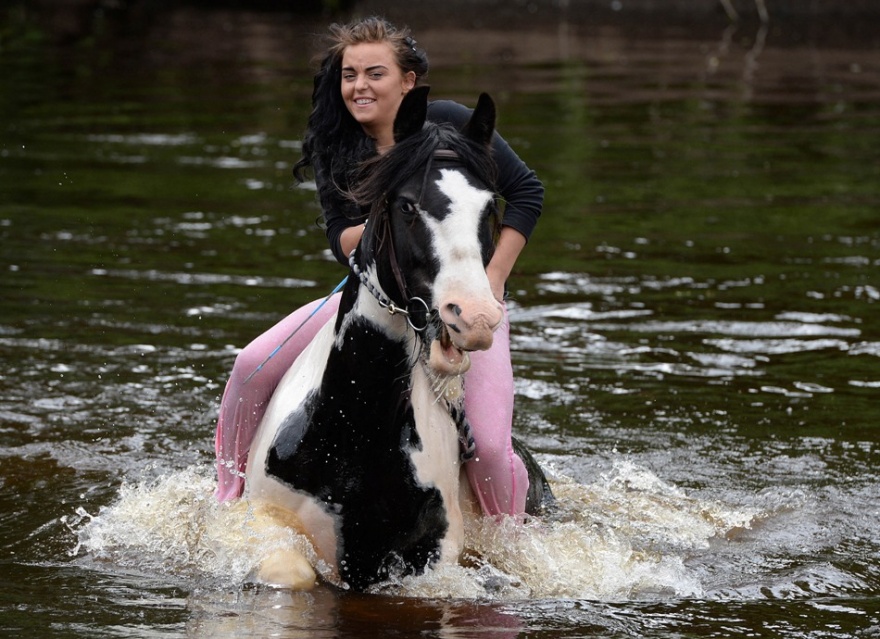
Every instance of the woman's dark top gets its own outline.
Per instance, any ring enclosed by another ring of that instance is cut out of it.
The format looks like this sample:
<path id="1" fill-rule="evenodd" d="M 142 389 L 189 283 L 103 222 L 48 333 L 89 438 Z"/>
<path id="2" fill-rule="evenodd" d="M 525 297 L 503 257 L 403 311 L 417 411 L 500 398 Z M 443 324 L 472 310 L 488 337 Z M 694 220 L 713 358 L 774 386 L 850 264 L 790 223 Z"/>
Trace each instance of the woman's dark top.
<path id="1" fill-rule="evenodd" d="M 495 133 L 492 140 L 493 156 L 497 166 L 497 182 L 495 186 L 496 191 L 505 202 L 502 225 L 512 227 L 528 239 L 537 223 L 542 210 L 544 191 L 543 185 L 532 170 L 521 160 L 501 136 Z M 343 254 L 340 245 L 340 235 L 347 228 L 363 222 L 348 216 L 338 207 L 325 207 L 323 213 L 326 226 L 326 232 L 332 253 L 341 264 L 348 267 L 348 255 Z M 442 100 L 429 103 L 427 116 L 429 121 L 440 123 L 448 122 L 459 129 L 471 118 L 472 110 L 453 101 Z"/>

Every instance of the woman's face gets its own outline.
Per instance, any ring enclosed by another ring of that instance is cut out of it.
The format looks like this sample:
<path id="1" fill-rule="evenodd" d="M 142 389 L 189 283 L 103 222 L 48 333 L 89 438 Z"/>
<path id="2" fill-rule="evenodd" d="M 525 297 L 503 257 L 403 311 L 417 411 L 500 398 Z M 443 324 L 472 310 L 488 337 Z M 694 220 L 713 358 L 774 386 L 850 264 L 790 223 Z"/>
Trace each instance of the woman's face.
<path id="1" fill-rule="evenodd" d="M 393 143 L 393 123 L 403 97 L 415 84 L 415 75 L 412 71 L 404 74 L 398 64 L 392 46 L 384 42 L 355 44 L 346 48 L 343 54 L 342 63 L 341 94 L 348 110 L 368 135 L 376 139 L 379 145 L 387 145 Z"/>

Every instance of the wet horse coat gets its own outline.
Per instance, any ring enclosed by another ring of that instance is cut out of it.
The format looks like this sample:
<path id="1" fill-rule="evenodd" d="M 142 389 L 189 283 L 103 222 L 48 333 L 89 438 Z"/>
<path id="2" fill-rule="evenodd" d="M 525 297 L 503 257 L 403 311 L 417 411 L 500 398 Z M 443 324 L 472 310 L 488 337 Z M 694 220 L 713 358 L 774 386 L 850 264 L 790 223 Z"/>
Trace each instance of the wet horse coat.
<path id="1" fill-rule="evenodd" d="M 491 185 L 492 166 L 487 149 L 494 127 L 494 104 L 483 95 L 463 134 L 425 121 L 427 90 L 415 89 L 404 98 L 395 123 L 396 146 L 375 162 L 357 195 L 375 203 L 343 294 L 335 322 L 329 322 L 286 374 L 275 393 L 252 446 L 247 472 L 248 498 L 261 515 L 294 527 L 310 539 L 330 581 L 360 589 L 395 574 L 417 573 L 438 562 L 456 562 L 463 546 L 463 518 L 460 502 L 460 462 L 459 429 L 449 410 L 460 410 L 460 375 L 468 368 L 468 351 L 489 348 L 503 312 L 493 296 L 484 269 L 492 251 L 491 220 L 496 212 Z M 264 567 L 271 580 L 306 588 L 315 579 L 301 557 L 274 557 L 275 566 Z"/>

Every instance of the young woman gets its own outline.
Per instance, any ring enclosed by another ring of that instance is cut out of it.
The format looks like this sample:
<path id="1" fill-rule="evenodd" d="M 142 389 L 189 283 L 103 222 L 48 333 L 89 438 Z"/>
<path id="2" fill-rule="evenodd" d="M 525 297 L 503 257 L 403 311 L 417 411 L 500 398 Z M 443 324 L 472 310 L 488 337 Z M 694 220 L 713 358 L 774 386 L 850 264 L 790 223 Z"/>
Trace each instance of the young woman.
<path id="1" fill-rule="evenodd" d="M 313 107 L 303 145 L 303 156 L 293 171 L 301 182 L 308 166 L 313 170 L 331 249 L 337 260 L 347 268 L 349 254 L 355 249 L 363 232 L 365 216 L 347 196 L 359 163 L 393 146 L 393 123 L 402 98 L 428 73 L 427 57 L 405 30 L 399 30 L 381 18 L 370 18 L 345 25 L 332 25 L 329 30 L 331 43 L 314 80 Z M 221 502 L 242 495 L 243 477 L 250 444 L 272 394 L 284 373 L 338 307 L 338 294 L 322 306 L 320 299 L 294 312 L 243 349 L 237 357 L 221 403 L 216 434 L 218 481 L 217 497 Z M 464 468 L 485 515 L 524 513 L 528 479 L 523 463 L 512 449 L 513 376 L 510 358 L 509 327 L 506 316 L 489 351 L 471 353 L 471 368 L 466 375 L 465 407 L 476 442 L 476 455 Z M 543 185 L 496 132 L 492 149 L 498 168 L 497 191 L 505 203 L 502 227 L 494 255 L 486 269 L 495 297 L 503 302 L 505 283 L 540 214 L 543 202 Z M 451 101 L 436 101 L 429 104 L 428 120 L 461 126 L 470 118 L 470 109 Z M 295 335 L 254 375 L 259 366 L 295 330 Z"/>

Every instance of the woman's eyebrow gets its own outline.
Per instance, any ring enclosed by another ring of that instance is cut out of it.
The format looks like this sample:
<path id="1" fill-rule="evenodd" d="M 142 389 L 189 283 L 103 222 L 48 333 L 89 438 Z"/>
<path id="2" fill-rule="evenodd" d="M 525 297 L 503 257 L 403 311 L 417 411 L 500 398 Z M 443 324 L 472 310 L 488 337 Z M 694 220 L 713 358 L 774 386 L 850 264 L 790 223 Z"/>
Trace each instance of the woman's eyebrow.
<path id="1" fill-rule="evenodd" d="M 377 70 L 385 70 L 387 69 L 386 65 L 378 64 L 366 68 L 365 71 L 369 72 Z M 347 66 L 342 68 L 343 71 L 355 71 L 355 68 L 351 66 Z"/>

